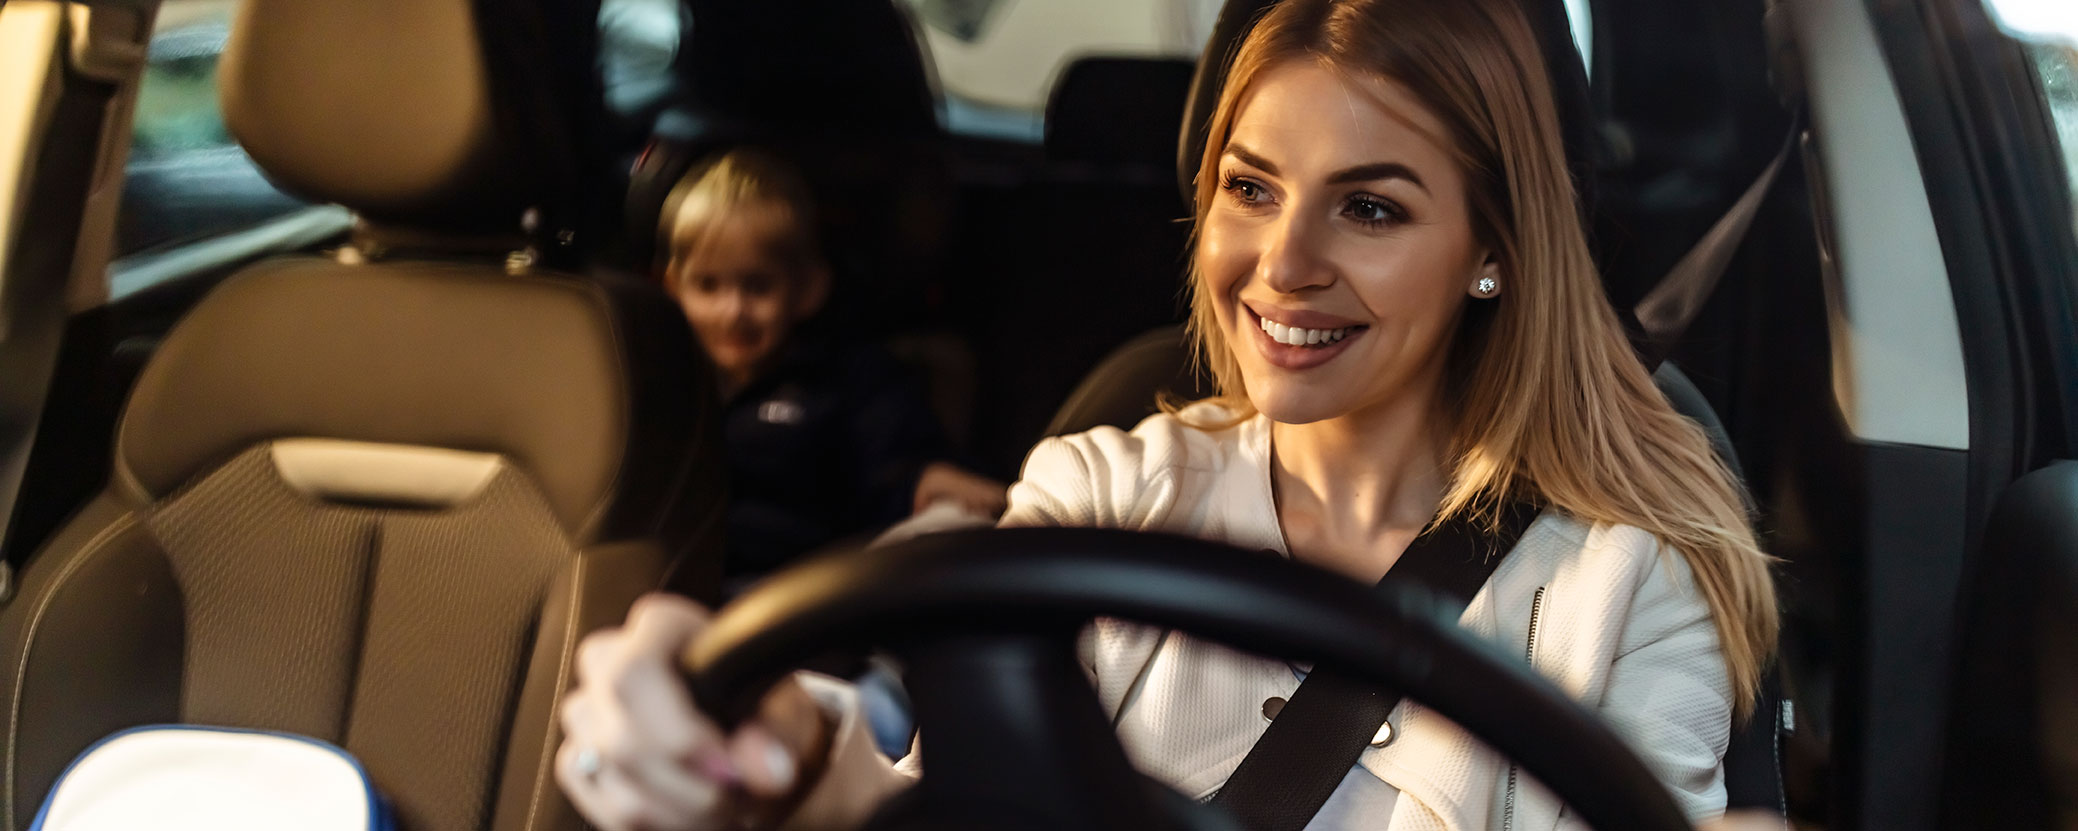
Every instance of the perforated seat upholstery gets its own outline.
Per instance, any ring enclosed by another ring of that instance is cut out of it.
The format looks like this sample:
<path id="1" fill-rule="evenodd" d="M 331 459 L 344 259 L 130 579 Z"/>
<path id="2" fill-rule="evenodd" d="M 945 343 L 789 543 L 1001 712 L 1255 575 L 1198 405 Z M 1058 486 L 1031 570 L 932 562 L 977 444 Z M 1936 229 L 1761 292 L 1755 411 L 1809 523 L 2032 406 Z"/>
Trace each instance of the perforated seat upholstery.
<path id="1" fill-rule="evenodd" d="M 467 0 L 317 4 L 248 0 L 225 62 L 226 111 L 234 130 L 277 180 L 308 197 L 346 202 L 364 219 L 359 257 L 264 261 L 221 284 L 175 328 L 142 373 L 121 420 L 109 485 L 31 560 L 0 622 L 6 708 L 0 826 L 26 828 L 64 765 L 98 738 L 134 724 L 181 722 L 296 732 L 338 744 L 362 760 L 408 830 L 584 828 L 553 785 L 554 709 L 570 682 L 572 650 L 581 633 L 622 618 L 635 595 L 666 584 L 710 594 L 718 584 L 720 480 L 713 450 L 713 386 L 676 306 L 654 289 L 506 265 L 523 211 L 543 196 L 500 131 Z M 359 87 L 407 62 L 411 90 Z M 310 136 L 378 122 L 352 142 L 309 141 Z"/>

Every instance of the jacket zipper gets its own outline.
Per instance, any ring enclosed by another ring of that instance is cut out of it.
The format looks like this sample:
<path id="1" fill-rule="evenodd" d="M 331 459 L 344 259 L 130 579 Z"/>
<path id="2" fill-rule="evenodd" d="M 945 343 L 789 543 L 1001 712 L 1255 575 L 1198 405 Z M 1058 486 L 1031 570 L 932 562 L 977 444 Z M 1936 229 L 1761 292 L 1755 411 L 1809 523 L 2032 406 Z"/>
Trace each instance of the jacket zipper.
<path id="1" fill-rule="evenodd" d="M 1533 663 L 1534 652 L 1537 630 L 1541 615 L 1541 602 L 1545 592 L 1545 587 L 1539 587 L 1534 594 L 1525 651 L 1525 663 Z M 1501 831 L 1512 831 L 1518 772 L 1517 767 L 1511 763 L 1509 770 L 1504 803 L 1504 819 Z"/>

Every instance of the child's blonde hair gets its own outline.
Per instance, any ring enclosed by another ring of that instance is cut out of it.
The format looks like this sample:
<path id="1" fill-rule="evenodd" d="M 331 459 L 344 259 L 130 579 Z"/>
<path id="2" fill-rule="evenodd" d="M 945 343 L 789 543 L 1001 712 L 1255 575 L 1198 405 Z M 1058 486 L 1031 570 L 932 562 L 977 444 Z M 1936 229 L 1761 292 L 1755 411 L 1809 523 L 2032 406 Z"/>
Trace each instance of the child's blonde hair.
<path id="1" fill-rule="evenodd" d="M 676 263 L 706 245 L 721 224 L 714 220 L 761 211 L 774 218 L 785 231 L 764 243 L 774 247 L 773 253 L 785 261 L 790 272 L 799 273 L 819 264 L 820 257 L 814 231 L 816 219 L 812 194 L 805 181 L 793 167 L 768 151 L 737 147 L 693 168 L 671 191 L 664 204 L 658 229 L 660 258 L 667 283 L 676 279 Z"/>

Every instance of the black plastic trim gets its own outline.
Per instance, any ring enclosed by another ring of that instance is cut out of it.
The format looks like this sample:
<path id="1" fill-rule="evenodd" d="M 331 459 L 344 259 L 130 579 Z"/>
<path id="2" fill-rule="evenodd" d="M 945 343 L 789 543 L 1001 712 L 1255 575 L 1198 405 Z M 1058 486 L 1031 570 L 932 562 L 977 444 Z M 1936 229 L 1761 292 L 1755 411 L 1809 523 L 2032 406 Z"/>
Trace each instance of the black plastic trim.
<path id="1" fill-rule="evenodd" d="M 1835 705 L 1835 828 L 1932 831 L 1937 789 L 1942 773 L 1941 745 L 1946 713 L 1948 669 L 1953 658 L 1965 527 L 1963 522 L 1969 454 L 1960 451 L 1875 443 L 1862 446 L 1867 504 L 1865 546 L 1843 556 L 1842 572 L 1860 577 L 1841 582 L 1838 617 L 1845 625 Z"/>
<path id="2" fill-rule="evenodd" d="M 19 242 L 0 282 L 0 309 L 6 309 L 6 341 L 0 344 L 0 440 L 20 445 L 0 448 L 0 532 L 0 558 L 17 559 L 13 544 L 17 502 L 21 501 L 32 449 L 61 350 L 68 316 L 65 305 L 88 195 L 99 156 L 101 134 L 114 87 L 63 70 L 50 120 L 46 126 L 39 156 L 29 161 L 28 193 L 16 238 Z M 39 244 L 35 241 L 63 241 L 59 244 Z"/>

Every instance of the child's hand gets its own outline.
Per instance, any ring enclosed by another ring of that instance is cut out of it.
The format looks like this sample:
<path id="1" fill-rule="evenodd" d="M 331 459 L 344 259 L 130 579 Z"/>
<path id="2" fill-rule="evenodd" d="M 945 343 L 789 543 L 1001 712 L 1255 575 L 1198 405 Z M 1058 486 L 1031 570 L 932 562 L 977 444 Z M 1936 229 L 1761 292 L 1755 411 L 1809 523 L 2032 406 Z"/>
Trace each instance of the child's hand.
<path id="1" fill-rule="evenodd" d="M 938 501 L 950 501 L 973 513 L 993 518 L 1001 515 L 1007 507 L 1007 486 L 1000 482 L 972 473 L 950 463 L 934 462 L 926 467 L 919 478 L 913 501 L 912 514 L 920 513 Z"/>

